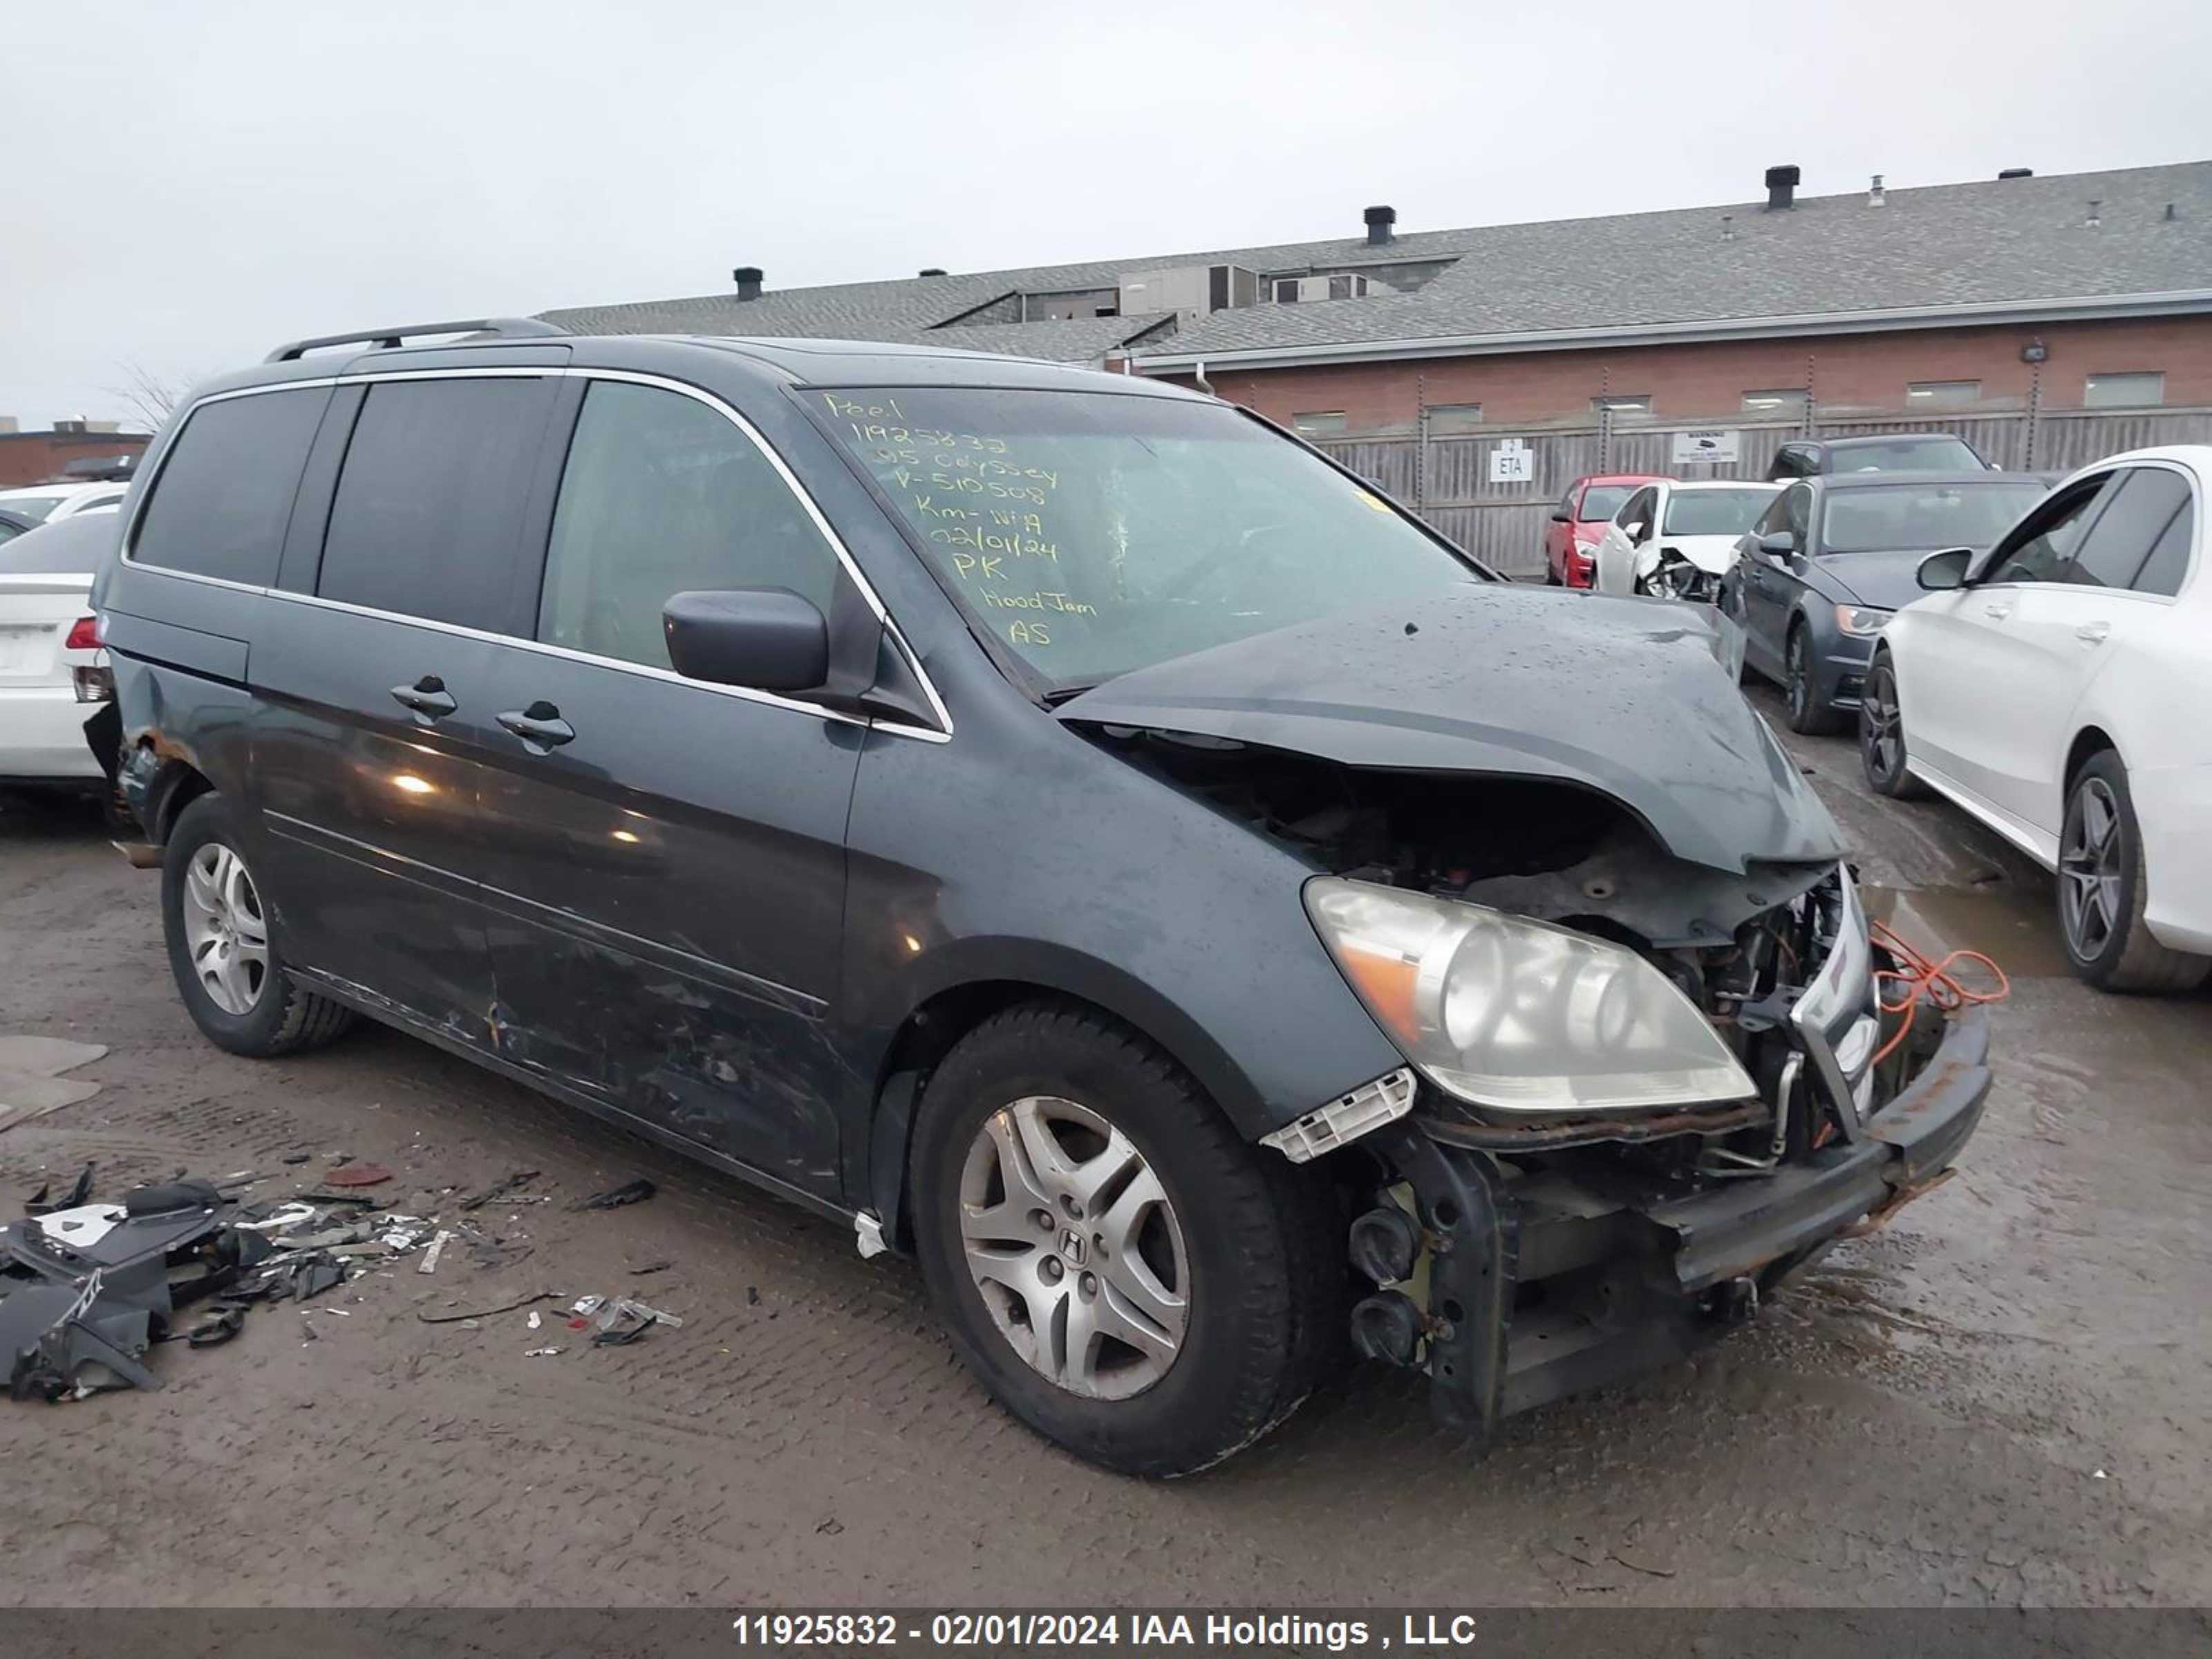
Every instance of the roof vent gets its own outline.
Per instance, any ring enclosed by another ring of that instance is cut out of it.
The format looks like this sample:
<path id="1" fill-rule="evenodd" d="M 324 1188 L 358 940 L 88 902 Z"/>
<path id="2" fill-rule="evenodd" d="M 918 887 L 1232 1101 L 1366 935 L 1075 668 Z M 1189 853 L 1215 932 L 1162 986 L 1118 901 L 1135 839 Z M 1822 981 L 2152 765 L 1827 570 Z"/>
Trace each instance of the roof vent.
<path id="1" fill-rule="evenodd" d="M 2166 222 L 2174 222 L 2178 216 L 2175 203 L 2169 202 L 2165 206 L 2162 218 Z"/>
<path id="2" fill-rule="evenodd" d="M 1768 191 L 1767 210 L 1788 210 L 1793 208 L 1795 191 L 1801 180 L 1801 169 L 1796 165 L 1779 165 L 1765 169 L 1764 180 Z"/>
<path id="3" fill-rule="evenodd" d="M 2101 222 L 2100 209 L 2101 205 L 2100 198 L 2090 198 L 2087 203 L 2087 226 L 2093 228 L 2100 226 Z"/>
<path id="4" fill-rule="evenodd" d="M 1721 234 L 1723 240 L 1733 240 L 1735 234 L 1733 222 L 1733 215 L 1725 214 L 1721 216 Z"/>
<path id="5" fill-rule="evenodd" d="M 1879 209 L 1886 205 L 1886 192 L 1883 174 L 1872 174 L 1868 199 L 1868 206 Z"/>
<path id="6" fill-rule="evenodd" d="M 1369 246 L 1385 246 L 1393 240 L 1393 228 L 1396 216 L 1395 209 L 1387 205 L 1368 206 L 1364 212 L 1364 220 L 1366 228 L 1366 240 Z"/>
<path id="7" fill-rule="evenodd" d="M 748 301 L 758 299 L 763 290 L 763 273 L 760 268 L 747 266 L 732 269 L 732 276 L 736 286 L 738 301 Z"/>
<path id="8" fill-rule="evenodd" d="M 1996 176 L 1999 180 L 2033 177 L 2033 169 L 2027 167 L 2013 167 L 2001 170 Z"/>
<path id="9" fill-rule="evenodd" d="M 946 276 L 947 272 L 944 268 L 931 267 L 920 270 L 917 276 L 923 277 Z"/>

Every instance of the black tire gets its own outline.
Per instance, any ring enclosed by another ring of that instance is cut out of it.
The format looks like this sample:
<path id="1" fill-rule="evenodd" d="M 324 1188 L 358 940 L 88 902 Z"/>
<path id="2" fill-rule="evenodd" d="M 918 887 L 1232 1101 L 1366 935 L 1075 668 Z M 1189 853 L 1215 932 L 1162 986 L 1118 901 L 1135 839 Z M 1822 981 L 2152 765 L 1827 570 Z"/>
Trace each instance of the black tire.
<path id="1" fill-rule="evenodd" d="M 1037 1432 L 1084 1458 L 1126 1474 L 1164 1478 L 1198 1473 L 1256 1440 L 1290 1415 L 1342 1347 L 1346 1306 L 1341 1226 L 1327 1186 L 1272 1151 L 1243 1142 L 1190 1077 L 1157 1046 L 1106 1017 L 1079 1006 L 1048 1001 L 1021 1005 L 986 1020 L 959 1041 L 930 1079 L 915 1127 L 910 1176 L 916 1249 L 931 1298 L 957 1353 L 1004 1407 Z M 1187 1323 L 1179 1350 L 1158 1380 L 1127 1398 L 1101 1399 L 1074 1394 L 1030 1365 L 999 1328 L 968 1267 L 961 1226 L 963 1171 L 988 1119 L 1027 1097 L 1059 1097 L 1097 1111 L 1125 1134 L 1159 1180 L 1183 1237 L 1188 1270 Z"/>
<path id="2" fill-rule="evenodd" d="M 1870 787 L 1877 793 L 1893 799 L 1923 799 L 1931 793 L 1928 786 L 1908 769 L 1905 739 L 1893 665 L 1887 652 L 1877 652 L 1866 679 L 1858 720 L 1858 738 L 1863 769 Z"/>
<path id="3" fill-rule="evenodd" d="M 228 1052 L 252 1058 L 272 1058 L 315 1048 L 334 1040 L 354 1023 L 355 1014 L 340 1004 L 300 986 L 285 969 L 273 928 L 269 929 L 266 962 L 250 1005 L 242 1013 L 227 1011 L 215 1000 L 195 968 L 185 921 L 186 877 L 195 858 L 209 846 L 224 848 L 242 859 L 241 843 L 227 800 L 212 792 L 195 799 L 175 820 L 166 845 L 163 861 L 162 902 L 164 929 L 173 973 L 188 1012 L 203 1034 Z M 261 907 L 264 919 L 270 914 L 264 900 Z"/>
<path id="4" fill-rule="evenodd" d="M 2169 993 L 2194 989 L 2212 972 L 2212 957 L 2170 950 L 2155 940 L 2144 923 L 2148 883 L 2140 833 L 2124 764 L 2118 754 L 2106 749 L 2086 759 L 2069 781 L 2056 889 L 2059 925 L 2069 960 L 2079 977 L 2098 988 L 2113 992 Z M 2109 823 L 2109 842 L 2092 832 L 2100 819 Z"/>
<path id="5" fill-rule="evenodd" d="M 1842 729 L 1842 715 L 1820 696 L 1813 678 L 1808 630 L 1802 623 L 1792 623 L 1785 640 L 1784 687 L 1787 721 L 1793 731 L 1808 735 L 1832 734 Z"/>

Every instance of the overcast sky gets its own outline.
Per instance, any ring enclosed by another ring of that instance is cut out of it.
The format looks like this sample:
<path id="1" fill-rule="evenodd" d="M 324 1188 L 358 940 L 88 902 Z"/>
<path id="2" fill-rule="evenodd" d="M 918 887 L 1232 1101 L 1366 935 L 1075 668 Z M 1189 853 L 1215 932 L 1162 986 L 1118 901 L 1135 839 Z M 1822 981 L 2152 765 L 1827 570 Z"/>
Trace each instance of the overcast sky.
<path id="1" fill-rule="evenodd" d="M 0 185 L 0 410 L 32 428 L 59 416 L 125 417 L 131 369 L 180 383 L 255 360 L 282 338 L 367 326 L 725 290 L 732 265 L 762 265 L 770 288 L 1359 234 L 1364 204 L 1394 204 L 1401 231 L 1757 199 L 1766 163 L 1799 162 L 1807 193 L 1983 179 L 2014 164 L 2053 173 L 2212 155 L 2202 73 L 2212 56 L 2212 6 L 2163 0 L 1677 2 L 1266 0 L 1076 7 L 935 0 L 607 0 L 598 5 L 396 0 L 356 4 L 108 2 L 98 7 L 15 4 L 4 15 L 14 155 Z"/>

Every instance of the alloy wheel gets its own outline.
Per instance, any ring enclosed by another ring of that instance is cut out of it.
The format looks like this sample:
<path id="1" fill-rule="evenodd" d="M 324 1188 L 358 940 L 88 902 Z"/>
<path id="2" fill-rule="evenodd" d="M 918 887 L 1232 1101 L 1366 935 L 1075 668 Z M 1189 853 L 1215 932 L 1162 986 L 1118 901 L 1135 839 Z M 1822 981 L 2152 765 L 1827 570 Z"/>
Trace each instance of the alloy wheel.
<path id="1" fill-rule="evenodd" d="M 979 1129 L 963 1168 L 960 1218 L 965 1265 L 998 1331 L 1028 1364 L 1066 1390 L 1085 1397 L 1115 1400 L 1139 1394 L 1164 1377 L 1181 1351 L 1189 1314 L 1189 1257 L 1176 1216 L 1158 1177 L 1130 1139 L 1094 1109 L 1058 1097 L 1027 1097 L 993 1112 Z"/>
<path id="2" fill-rule="evenodd" d="M 2081 781 L 2067 817 L 2060 848 L 2059 873 L 2062 917 L 2069 945 L 2078 960 L 2094 962 L 2106 951 L 2122 918 L 2123 840 L 2118 802 L 2106 781 L 2093 775 Z"/>
<path id="3" fill-rule="evenodd" d="M 269 974 L 268 927 L 257 890 L 243 860 L 229 847 L 211 841 L 193 854 L 187 867 L 182 897 L 183 922 L 190 961 L 202 988 L 222 1012 L 240 1018 L 249 1013 L 259 1000 Z"/>
<path id="4" fill-rule="evenodd" d="M 1804 658 L 1804 636 L 1802 631 L 1791 634 L 1788 646 L 1786 666 L 1787 672 L 1786 698 L 1794 720 L 1802 723 L 1809 712 L 1812 695 L 1808 672 Z"/>
<path id="5" fill-rule="evenodd" d="M 1900 714 L 1897 704 L 1893 673 L 1886 665 L 1875 668 L 1869 680 L 1862 709 L 1863 738 L 1874 772 L 1885 780 L 1894 777 L 1901 767 L 1903 745 Z"/>

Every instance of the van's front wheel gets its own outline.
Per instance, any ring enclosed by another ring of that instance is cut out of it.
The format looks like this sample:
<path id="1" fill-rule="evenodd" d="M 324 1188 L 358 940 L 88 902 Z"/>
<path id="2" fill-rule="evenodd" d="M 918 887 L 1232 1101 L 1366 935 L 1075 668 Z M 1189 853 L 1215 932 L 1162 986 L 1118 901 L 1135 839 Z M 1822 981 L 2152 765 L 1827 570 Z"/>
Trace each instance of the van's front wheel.
<path id="1" fill-rule="evenodd" d="M 1205 1468 L 1264 1434 L 1302 1401 L 1340 1328 L 1344 1273 L 1324 1195 L 1277 1154 L 1246 1145 L 1173 1060 L 1139 1036 L 1088 1010 L 1041 1002 L 1004 1012 L 963 1037 L 932 1077 L 916 1127 L 913 1172 L 916 1246 L 932 1297 L 961 1356 L 1004 1406 L 1033 1428 L 1085 1458 L 1127 1474 L 1169 1477 Z"/>

